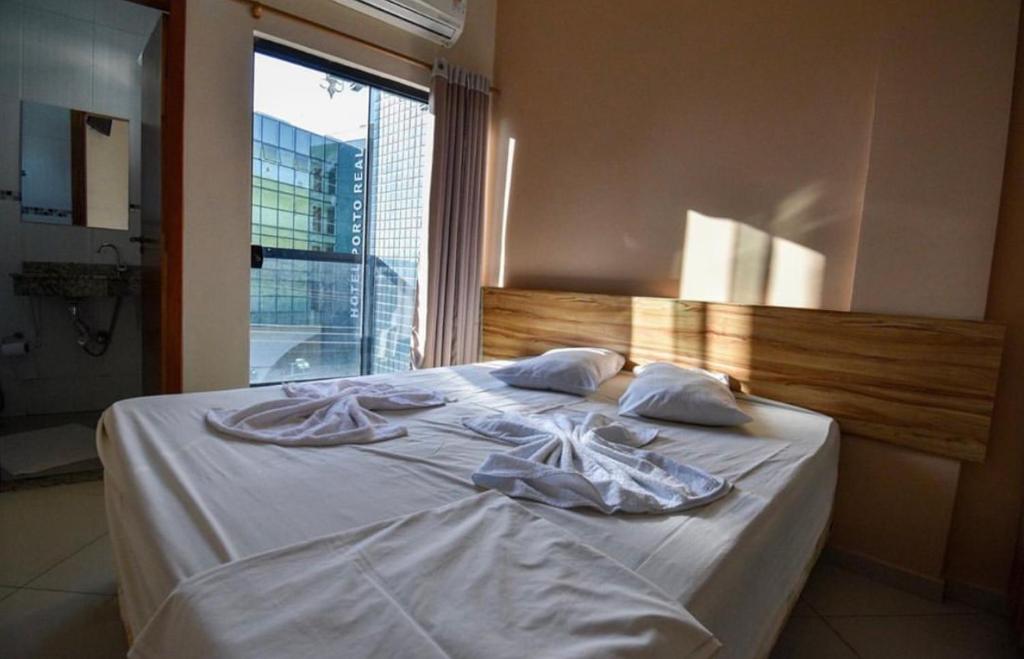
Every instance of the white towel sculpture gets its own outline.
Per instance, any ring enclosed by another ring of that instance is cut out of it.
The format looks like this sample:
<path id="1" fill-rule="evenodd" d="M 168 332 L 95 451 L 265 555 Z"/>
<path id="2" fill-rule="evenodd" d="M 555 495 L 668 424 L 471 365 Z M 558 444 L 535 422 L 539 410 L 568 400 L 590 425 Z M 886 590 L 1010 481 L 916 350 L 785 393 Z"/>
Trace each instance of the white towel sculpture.
<path id="1" fill-rule="evenodd" d="M 634 431 L 599 414 L 571 415 L 562 413 L 544 417 L 501 414 L 463 419 L 465 427 L 489 438 L 516 446 L 512 451 L 490 455 L 471 477 L 475 485 L 500 491 L 510 496 L 535 500 L 561 508 L 590 507 L 606 513 L 661 513 L 679 511 L 707 504 L 727 494 L 732 487 L 728 481 L 652 452 L 638 449 L 656 439 L 657 430 Z"/>
<path id="2" fill-rule="evenodd" d="M 415 387 L 396 387 L 385 384 L 371 384 L 341 380 L 334 381 L 285 384 L 284 389 L 287 398 L 270 400 L 237 410 L 214 409 L 207 412 L 206 419 L 211 426 L 224 433 L 247 440 L 290 446 L 325 446 L 353 443 L 369 443 L 406 435 L 406 427 L 390 422 L 373 410 L 399 410 L 440 406 L 446 403 L 444 396 Z"/>

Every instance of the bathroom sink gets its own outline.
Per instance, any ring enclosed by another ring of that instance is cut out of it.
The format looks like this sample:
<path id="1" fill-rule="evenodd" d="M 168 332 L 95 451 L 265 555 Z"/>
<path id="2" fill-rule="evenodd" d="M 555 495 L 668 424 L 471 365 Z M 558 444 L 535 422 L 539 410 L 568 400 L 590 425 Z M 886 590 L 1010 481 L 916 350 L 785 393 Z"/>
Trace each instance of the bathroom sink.
<path id="1" fill-rule="evenodd" d="M 118 297 L 138 294 L 141 288 L 141 274 L 138 266 L 129 266 L 121 272 L 116 265 L 79 263 L 39 262 L 22 262 L 22 273 L 11 273 L 14 285 L 14 294 L 20 296 L 39 296 L 60 297 L 77 299 L 89 297 Z"/>

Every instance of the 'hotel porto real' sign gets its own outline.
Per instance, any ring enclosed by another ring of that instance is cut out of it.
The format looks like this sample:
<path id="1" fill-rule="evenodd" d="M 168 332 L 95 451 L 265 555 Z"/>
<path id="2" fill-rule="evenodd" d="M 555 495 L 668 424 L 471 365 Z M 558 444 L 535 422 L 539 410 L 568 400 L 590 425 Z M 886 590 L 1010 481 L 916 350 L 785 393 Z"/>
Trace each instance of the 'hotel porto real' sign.
<path id="1" fill-rule="evenodd" d="M 355 154 L 352 170 L 351 188 L 352 192 L 350 250 L 352 255 L 360 255 L 363 245 L 365 176 L 364 175 L 365 149 L 359 148 Z M 360 315 L 362 292 L 362 268 L 355 268 L 350 280 L 349 317 L 354 320 L 358 320 Z"/>

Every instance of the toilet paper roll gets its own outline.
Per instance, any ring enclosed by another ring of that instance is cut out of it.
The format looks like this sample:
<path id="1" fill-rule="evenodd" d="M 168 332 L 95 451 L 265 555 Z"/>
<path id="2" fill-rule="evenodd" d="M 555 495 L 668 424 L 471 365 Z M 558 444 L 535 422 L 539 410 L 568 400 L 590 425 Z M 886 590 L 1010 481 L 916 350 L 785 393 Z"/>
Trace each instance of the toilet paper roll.
<path id="1" fill-rule="evenodd" d="M 7 342 L 0 345 L 0 354 L 4 357 L 13 357 L 27 354 L 31 348 L 27 341 L 14 341 L 12 342 Z"/>

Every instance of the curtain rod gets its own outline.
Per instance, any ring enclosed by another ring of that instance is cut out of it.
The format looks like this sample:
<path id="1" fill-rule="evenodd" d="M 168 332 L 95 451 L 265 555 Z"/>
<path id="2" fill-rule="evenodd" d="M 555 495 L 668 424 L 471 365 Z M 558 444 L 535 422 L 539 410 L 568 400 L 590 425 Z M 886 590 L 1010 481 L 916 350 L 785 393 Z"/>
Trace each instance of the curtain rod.
<path id="1" fill-rule="evenodd" d="M 365 39 L 291 12 L 250 0 L 234 0 L 250 6 L 252 16 L 259 20 L 265 11 L 332 34 L 349 40 L 375 51 L 428 71 L 433 71 L 432 63 L 421 60 L 393 49 L 382 46 Z M 493 86 L 489 89 L 492 94 L 496 94 L 500 91 Z"/>

